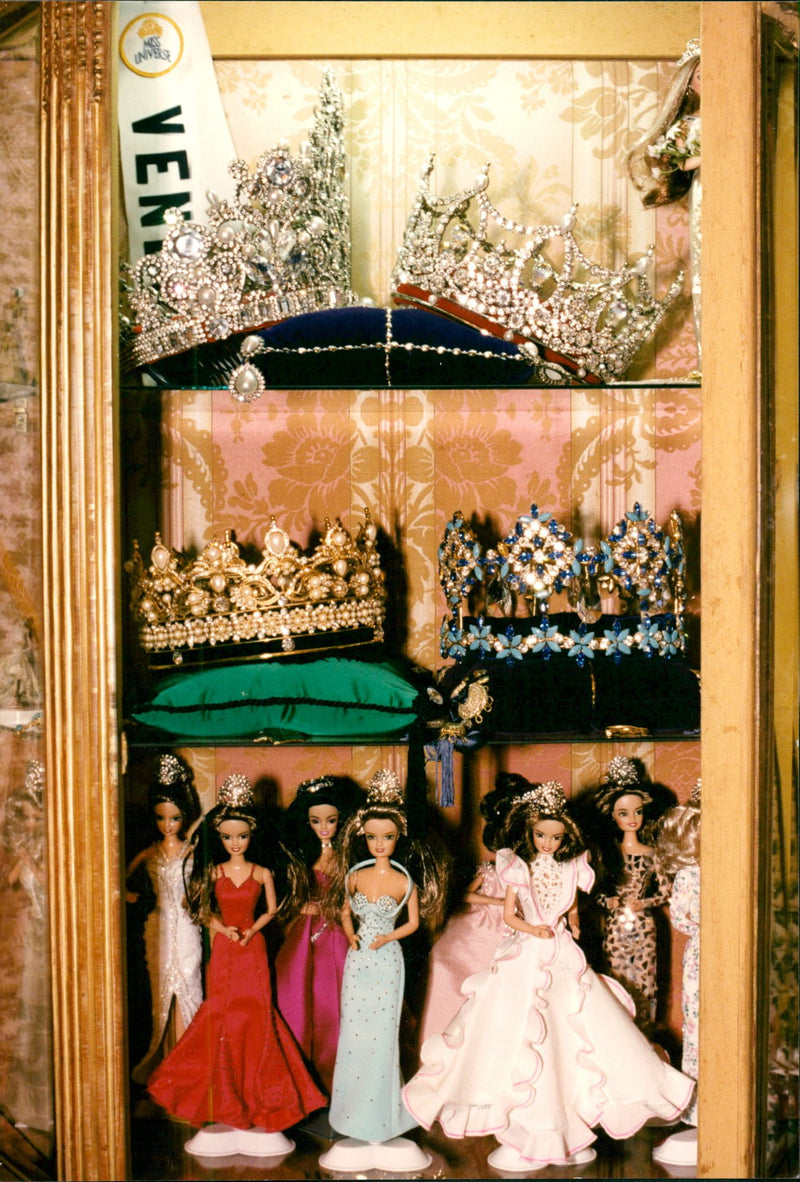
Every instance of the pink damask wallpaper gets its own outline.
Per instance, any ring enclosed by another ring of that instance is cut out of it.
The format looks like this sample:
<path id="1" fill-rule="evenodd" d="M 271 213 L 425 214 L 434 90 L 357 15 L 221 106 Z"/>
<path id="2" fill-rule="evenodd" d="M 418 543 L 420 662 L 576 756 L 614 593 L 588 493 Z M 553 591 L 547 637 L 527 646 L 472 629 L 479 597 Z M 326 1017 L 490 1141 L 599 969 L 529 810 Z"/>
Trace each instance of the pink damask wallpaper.
<path id="1" fill-rule="evenodd" d="M 598 542 L 637 500 L 664 526 L 674 508 L 682 514 L 689 544 L 690 614 L 699 608 L 700 392 L 689 377 L 698 365 L 687 278 L 685 292 L 630 373 L 633 389 L 271 390 L 249 406 L 233 402 L 226 391 L 178 391 L 162 397 L 162 494 L 158 518 L 166 543 L 190 551 L 230 528 L 241 544 L 260 549 L 271 514 L 301 547 L 329 516 L 356 530 L 367 505 L 401 574 L 402 595 L 394 597 L 394 630 L 409 657 L 431 670 L 442 664 L 437 640 L 444 607 L 435 556 L 445 523 L 457 509 L 504 534 L 533 501 L 589 542 Z M 432 150 L 436 153 L 434 188 L 443 194 L 464 187 L 490 161 L 490 198 L 505 215 L 528 224 L 556 220 L 577 201 L 578 236 L 587 254 L 615 267 L 655 245 L 655 288 L 660 295 L 689 260 L 686 203 L 645 211 L 624 170 L 625 153 L 652 121 L 673 63 L 522 61 L 226 61 L 215 64 L 222 98 L 237 151 L 249 164 L 280 139 L 297 148 L 309 129 L 324 67 L 331 64 L 344 97 L 354 288 L 380 306 L 389 303 L 390 275 L 421 170 Z M 699 773 L 699 744 L 643 741 L 639 744 L 551 744 L 485 749 L 467 762 L 456 756 L 457 804 L 444 819 L 445 828 L 478 858 L 481 853 L 477 801 L 503 769 L 521 772 L 532 780 L 560 779 L 569 794 L 598 781 L 613 754 L 640 755 L 651 774 L 685 800 Z M 217 783 L 234 770 L 271 783 L 277 803 L 286 804 L 300 780 L 322 772 L 352 776 L 363 784 L 380 765 L 406 769 L 402 747 L 187 749 L 206 808 L 213 803 Z M 679 998 L 669 997 L 669 1023 L 680 1028 Z M 679 937 L 671 953 L 679 964 Z"/>

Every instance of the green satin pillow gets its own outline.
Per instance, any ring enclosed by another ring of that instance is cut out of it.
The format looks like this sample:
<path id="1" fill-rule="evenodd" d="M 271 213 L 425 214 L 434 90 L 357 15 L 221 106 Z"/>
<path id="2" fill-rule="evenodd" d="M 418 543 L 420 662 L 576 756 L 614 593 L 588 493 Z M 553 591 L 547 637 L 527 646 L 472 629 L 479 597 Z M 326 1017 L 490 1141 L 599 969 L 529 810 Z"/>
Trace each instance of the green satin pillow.
<path id="1" fill-rule="evenodd" d="M 151 701 L 132 710 L 133 720 L 180 737 L 225 740 L 266 736 L 276 738 L 367 739 L 404 734 L 416 720 L 419 686 L 410 679 L 407 666 L 401 661 L 372 662 L 333 657 L 309 661 L 257 662 L 176 672 L 163 679 Z"/>

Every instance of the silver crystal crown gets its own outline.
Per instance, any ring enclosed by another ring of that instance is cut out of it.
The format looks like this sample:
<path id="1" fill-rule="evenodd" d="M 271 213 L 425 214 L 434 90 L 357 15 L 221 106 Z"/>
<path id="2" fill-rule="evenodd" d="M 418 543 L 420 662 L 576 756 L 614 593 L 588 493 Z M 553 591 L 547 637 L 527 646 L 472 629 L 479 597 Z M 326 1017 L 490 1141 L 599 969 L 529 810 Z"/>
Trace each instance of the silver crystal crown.
<path id="1" fill-rule="evenodd" d="M 525 793 L 520 797 L 520 801 L 532 806 L 537 812 L 558 818 L 567 809 L 567 803 L 562 784 L 557 781 L 550 781 L 539 784 Z"/>
<path id="2" fill-rule="evenodd" d="M 661 301 L 654 298 L 646 278 L 654 253 L 653 247 L 632 263 L 613 271 L 592 261 L 581 251 L 574 236 L 577 205 L 573 205 L 557 224 L 529 226 L 505 218 L 487 198 L 489 164 L 471 186 L 449 197 L 437 197 L 430 189 L 433 155 L 423 173 L 392 276 L 393 296 L 397 301 L 425 307 L 464 322 L 517 345 L 534 360 L 539 381 L 562 382 L 565 374 L 595 384 L 622 377 L 643 343 L 653 334 L 682 288 L 683 272 L 678 274 Z M 546 248 L 560 239 L 561 265 L 548 256 Z"/>
<path id="3" fill-rule="evenodd" d="M 137 365 L 147 364 L 199 345 L 272 324 L 297 314 L 359 303 L 358 297 L 351 291 L 349 206 L 344 190 L 343 100 L 330 71 L 324 73 L 312 132 L 295 157 L 283 142 L 259 157 L 253 175 L 241 159 L 228 166 L 237 186 L 232 202 L 210 193 L 206 223 L 184 221 L 180 210 L 169 210 L 164 217 L 170 226 L 159 252 L 141 258 L 132 268 L 128 298 L 134 321 L 133 355 Z"/>
<path id="4" fill-rule="evenodd" d="M 253 807 L 254 799 L 252 783 L 247 776 L 241 773 L 232 773 L 225 778 L 218 791 L 217 804 L 232 808 L 242 808 Z"/>

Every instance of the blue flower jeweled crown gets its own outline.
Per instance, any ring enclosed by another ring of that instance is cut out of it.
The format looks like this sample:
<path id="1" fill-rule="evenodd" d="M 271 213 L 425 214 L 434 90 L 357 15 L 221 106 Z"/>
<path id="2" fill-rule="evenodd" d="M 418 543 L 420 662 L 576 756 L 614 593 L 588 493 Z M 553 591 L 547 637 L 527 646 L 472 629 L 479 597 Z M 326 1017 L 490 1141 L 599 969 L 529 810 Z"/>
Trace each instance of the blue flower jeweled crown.
<path id="1" fill-rule="evenodd" d="M 611 656 L 618 660 L 634 651 L 667 658 L 684 652 L 685 562 L 682 526 L 678 513 L 672 512 L 667 533 L 659 528 L 638 503 L 596 547 L 575 538 L 549 514 L 533 505 L 495 549 L 484 550 L 460 511 L 447 524 L 438 553 L 439 577 L 450 610 L 441 627 L 441 655 L 459 660 L 469 657 L 519 659 L 536 653 L 546 660 L 564 652 L 581 666 L 596 656 Z M 550 597 L 563 591 L 575 612 L 566 628 L 549 618 Z M 610 621 L 602 616 L 601 597 L 613 595 L 621 601 L 624 612 Z M 516 604 L 527 607 L 528 619 L 512 613 Z M 472 617 L 468 613 L 470 599 L 476 605 Z"/>
<path id="2" fill-rule="evenodd" d="M 133 358 L 140 366 L 199 345 L 263 327 L 298 314 L 360 303 L 351 289 L 349 207 L 344 188 L 343 100 L 330 71 L 324 73 L 313 129 L 296 157 L 283 142 L 261 155 L 251 176 L 244 161 L 236 160 L 229 167 L 237 183 L 234 201 L 221 200 L 210 192 L 206 223 L 184 221 L 179 210 L 169 210 L 164 218 L 171 225 L 159 252 L 142 257 L 131 269 L 128 299 L 133 319 Z"/>
<path id="3" fill-rule="evenodd" d="M 613 271 L 594 262 L 581 251 L 573 234 L 577 208 L 574 204 L 556 225 L 526 226 L 504 217 L 488 199 L 488 163 L 473 185 L 449 197 L 436 197 L 430 189 L 433 155 L 422 175 L 419 193 L 409 218 L 392 277 L 394 300 L 420 306 L 464 322 L 516 345 L 535 362 L 539 382 L 560 384 L 571 377 L 594 384 L 623 377 L 640 347 L 652 336 L 681 290 L 684 273 L 679 272 L 662 299 L 656 300 L 645 277 L 654 257 L 653 247 L 632 263 Z M 554 260 L 559 250 L 563 257 L 560 264 Z M 551 242 L 557 248 L 548 255 Z"/>

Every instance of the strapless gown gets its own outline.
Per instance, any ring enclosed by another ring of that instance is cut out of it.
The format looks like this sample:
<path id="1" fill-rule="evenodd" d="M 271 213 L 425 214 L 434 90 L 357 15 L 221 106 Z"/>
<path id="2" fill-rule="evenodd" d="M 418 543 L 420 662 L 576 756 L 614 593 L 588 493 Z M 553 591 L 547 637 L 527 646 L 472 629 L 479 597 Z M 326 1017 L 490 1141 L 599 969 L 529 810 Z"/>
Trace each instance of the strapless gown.
<path id="1" fill-rule="evenodd" d="M 148 1083 L 149 1094 L 171 1114 L 196 1126 L 216 1121 L 241 1129 L 259 1127 L 269 1132 L 282 1131 L 325 1104 L 325 1098 L 312 1080 L 290 1031 L 273 1005 L 268 962 L 263 936 L 259 931 L 245 948 L 219 934 L 215 937 L 206 974 L 206 998 L 180 1041 L 156 1070 Z M 222 874 L 214 886 L 224 925 L 246 930 L 253 925 L 255 906 L 263 887 L 251 876 L 238 887 Z"/>
<path id="2" fill-rule="evenodd" d="M 349 941 L 338 924 L 327 922 L 318 915 L 299 915 L 291 928 L 275 962 L 277 1004 L 281 1013 L 324 1088 L 330 1093 L 339 1037 L 341 988 Z M 329 878 L 322 872 L 315 869 L 316 895 L 319 899 L 329 887 Z"/>
<path id="3" fill-rule="evenodd" d="M 407 902 L 414 885 L 406 868 L 392 860 L 392 865 L 406 876 L 408 886 L 400 903 L 387 894 L 372 902 L 360 891 L 348 895 L 352 912 L 358 919 L 359 949 L 349 949 L 346 960 L 341 1005 L 341 1025 L 329 1116 L 330 1125 L 338 1132 L 363 1141 L 383 1142 L 398 1136 L 416 1124 L 403 1105 L 398 1036 L 404 989 L 404 961 L 400 942 L 393 941 L 376 950 L 369 947 L 378 935 L 387 934 L 394 929 L 399 914 Z M 374 863 L 374 859 L 367 859 L 353 867 L 351 872 Z"/>

